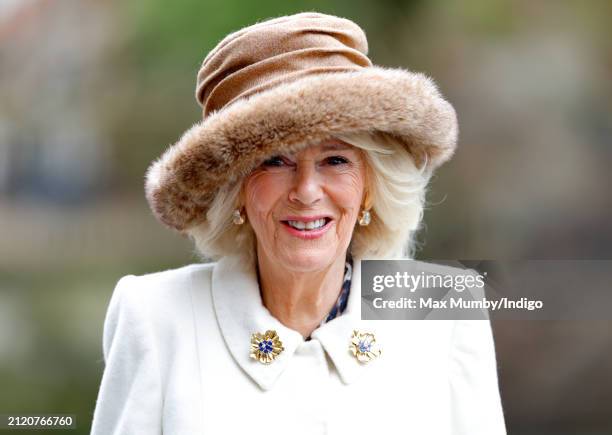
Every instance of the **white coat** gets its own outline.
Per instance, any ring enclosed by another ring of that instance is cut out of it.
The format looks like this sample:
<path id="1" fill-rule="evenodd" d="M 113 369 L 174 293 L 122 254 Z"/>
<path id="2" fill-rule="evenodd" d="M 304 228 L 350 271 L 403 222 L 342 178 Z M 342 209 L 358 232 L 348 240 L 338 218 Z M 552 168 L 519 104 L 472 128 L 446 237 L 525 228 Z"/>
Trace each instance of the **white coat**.
<path id="1" fill-rule="evenodd" d="M 112 296 L 104 327 L 103 351 L 106 364 L 94 415 L 92 435 L 291 434 L 338 434 L 499 435 L 506 434 L 498 386 L 494 345 L 489 321 L 401 321 L 360 321 L 360 262 L 355 258 L 349 301 L 345 313 L 315 330 L 309 342 L 274 318 L 262 304 L 255 271 L 235 257 L 227 257 L 215 264 L 198 264 L 142 276 L 126 276 L 119 281 Z M 275 329 L 285 349 L 275 361 L 267 366 L 249 357 L 251 333 Z M 374 333 L 383 354 L 367 364 L 360 363 L 347 349 L 354 329 Z"/>

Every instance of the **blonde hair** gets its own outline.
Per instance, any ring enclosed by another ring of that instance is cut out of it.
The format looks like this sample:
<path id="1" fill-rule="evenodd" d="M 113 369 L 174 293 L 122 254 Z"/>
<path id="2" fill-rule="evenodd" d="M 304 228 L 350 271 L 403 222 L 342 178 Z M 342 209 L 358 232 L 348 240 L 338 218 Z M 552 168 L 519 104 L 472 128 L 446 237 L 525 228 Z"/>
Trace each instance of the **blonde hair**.
<path id="1" fill-rule="evenodd" d="M 383 133 L 357 133 L 334 136 L 362 150 L 367 164 L 367 183 L 366 188 L 370 202 L 371 223 L 367 226 L 356 225 L 349 250 L 353 257 L 361 259 L 379 259 L 412 258 L 416 248 L 415 234 L 420 228 L 423 215 L 426 190 L 431 174 L 426 168 L 426 163 L 419 168 L 403 143 L 394 137 Z M 232 214 L 239 204 L 242 185 L 242 181 L 221 187 L 208 210 L 206 221 L 186 231 L 188 235 L 194 242 L 197 254 L 204 260 L 215 260 L 227 255 L 241 255 L 252 261 L 255 254 L 255 235 L 247 219 L 244 225 L 233 225 Z"/>

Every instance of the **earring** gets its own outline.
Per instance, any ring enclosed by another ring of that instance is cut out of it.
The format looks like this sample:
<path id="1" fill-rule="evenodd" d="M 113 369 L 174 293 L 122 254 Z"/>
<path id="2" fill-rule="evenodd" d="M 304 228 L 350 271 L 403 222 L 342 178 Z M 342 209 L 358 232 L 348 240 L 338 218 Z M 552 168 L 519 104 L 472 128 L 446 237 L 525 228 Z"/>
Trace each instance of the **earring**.
<path id="1" fill-rule="evenodd" d="M 245 222 L 244 217 L 240 209 L 235 209 L 232 215 L 232 220 L 233 224 L 237 225 L 241 225 Z"/>
<path id="2" fill-rule="evenodd" d="M 369 211 L 370 210 L 362 210 L 358 221 L 359 225 L 364 226 L 366 226 L 370 224 L 371 220 L 371 215 Z"/>

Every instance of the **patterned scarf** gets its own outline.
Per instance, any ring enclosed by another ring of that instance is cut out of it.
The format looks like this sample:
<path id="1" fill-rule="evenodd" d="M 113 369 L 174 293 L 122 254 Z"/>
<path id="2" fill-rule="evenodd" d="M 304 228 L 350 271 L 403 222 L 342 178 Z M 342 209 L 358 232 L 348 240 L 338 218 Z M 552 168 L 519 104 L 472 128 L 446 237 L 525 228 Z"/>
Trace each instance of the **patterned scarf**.
<path id="1" fill-rule="evenodd" d="M 344 277 L 343 282 L 339 296 L 336 302 L 325 319 L 321 322 L 320 326 L 332 320 L 340 315 L 345 311 L 347 304 L 350 291 L 352 271 L 352 259 L 350 255 L 348 255 L 345 265 Z"/>

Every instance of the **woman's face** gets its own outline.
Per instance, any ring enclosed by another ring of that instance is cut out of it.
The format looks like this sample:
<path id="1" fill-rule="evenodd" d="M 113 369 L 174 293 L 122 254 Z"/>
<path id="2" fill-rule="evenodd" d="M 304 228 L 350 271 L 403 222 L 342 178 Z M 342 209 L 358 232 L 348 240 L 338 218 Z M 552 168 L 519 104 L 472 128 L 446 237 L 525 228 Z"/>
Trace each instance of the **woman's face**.
<path id="1" fill-rule="evenodd" d="M 268 261 L 291 270 L 304 272 L 320 270 L 328 266 L 340 257 L 344 259 L 364 197 L 366 171 L 364 158 L 360 150 L 338 139 L 329 139 L 294 154 L 283 154 L 270 158 L 248 176 L 244 186 L 244 198 L 247 217 L 256 235 L 258 256 L 265 255 Z"/>

